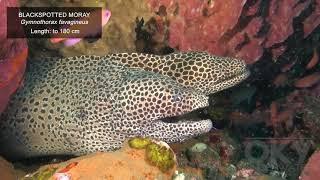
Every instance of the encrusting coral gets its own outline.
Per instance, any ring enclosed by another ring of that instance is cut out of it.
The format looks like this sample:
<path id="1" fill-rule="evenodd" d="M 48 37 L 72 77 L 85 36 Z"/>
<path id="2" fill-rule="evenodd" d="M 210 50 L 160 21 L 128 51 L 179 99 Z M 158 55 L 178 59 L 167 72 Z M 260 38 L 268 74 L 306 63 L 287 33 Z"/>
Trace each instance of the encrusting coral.
<path id="1" fill-rule="evenodd" d="M 305 38 L 311 34 L 320 24 L 320 17 L 319 13 L 320 5 L 320 0 L 308 0 L 304 1 L 292 0 L 279 1 L 275 0 L 266 1 L 260 0 L 249 1 L 245 0 L 231 0 L 227 1 L 221 0 L 208 1 L 196 0 L 191 0 L 187 2 L 180 0 L 148 0 L 149 5 L 152 10 L 157 13 L 156 18 L 156 26 L 165 39 L 170 47 L 185 51 L 195 50 L 202 51 L 207 51 L 213 54 L 235 57 L 243 59 L 249 64 L 258 61 L 266 50 L 271 52 L 273 59 L 277 59 L 287 48 L 286 40 L 297 31 L 297 21 L 301 22 L 302 27 Z"/>
<path id="2" fill-rule="evenodd" d="M 174 153 L 166 143 L 142 138 L 133 138 L 126 143 L 122 149 L 114 152 L 100 153 L 96 153 L 68 160 L 68 161 L 56 164 L 52 164 L 40 167 L 36 172 L 27 175 L 22 179 L 27 180 L 37 179 L 42 180 L 51 180 L 72 179 L 76 180 L 95 179 L 140 179 L 171 179 L 176 171 L 176 161 Z"/>

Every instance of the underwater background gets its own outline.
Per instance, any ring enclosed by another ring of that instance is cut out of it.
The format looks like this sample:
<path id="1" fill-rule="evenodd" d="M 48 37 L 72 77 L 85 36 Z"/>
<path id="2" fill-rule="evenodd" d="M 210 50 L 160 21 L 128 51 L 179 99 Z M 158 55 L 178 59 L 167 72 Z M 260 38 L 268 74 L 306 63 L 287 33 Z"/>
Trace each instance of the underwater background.
<path id="1" fill-rule="evenodd" d="M 172 53 L 202 51 L 214 55 L 242 59 L 247 65 L 251 73 L 247 79 L 233 87 L 209 95 L 209 106 L 205 108 L 188 115 L 190 119 L 210 119 L 214 127 L 207 133 L 189 139 L 183 142 L 169 143 L 169 147 L 154 140 L 139 138 L 133 139 L 127 143 L 123 149 L 107 153 L 95 153 L 87 156 L 75 157 L 63 156 L 30 158 L 10 161 L 0 158 L 0 179 L 160 179 L 300 179 L 307 180 L 320 178 L 320 153 L 319 149 L 320 137 L 320 65 L 319 61 L 320 43 L 320 0 L 185 0 L 114 0 L 110 1 L 86 0 L 19 0 L 1 0 L 0 5 L 0 58 L 0 112 L 5 110 L 10 98 L 17 89 L 24 87 L 23 79 L 27 62 L 44 61 L 48 58 L 64 58 L 82 55 L 95 55 L 102 56 L 113 53 L 146 53 L 164 56 Z M 5 12 L 7 6 L 34 7 L 101 7 L 112 14 L 103 23 L 101 38 L 84 38 L 74 43 L 69 44 L 64 40 L 56 42 L 52 39 L 10 39 L 6 38 L 6 19 Z M 178 121 L 177 116 L 169 121 Z"/>

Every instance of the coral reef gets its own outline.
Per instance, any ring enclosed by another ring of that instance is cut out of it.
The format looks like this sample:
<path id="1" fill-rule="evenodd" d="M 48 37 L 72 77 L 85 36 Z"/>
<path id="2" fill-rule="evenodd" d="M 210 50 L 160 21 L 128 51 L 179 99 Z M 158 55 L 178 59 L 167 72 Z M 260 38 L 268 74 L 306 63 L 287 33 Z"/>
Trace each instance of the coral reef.
<path id="1" fill-rule="evenodd" d="M 261 58 L 264 52 L 270 52 L 275 60 L 288 48 L 286 42 L 289 37 L 299 30 L 298 25 L 302 23 L 304 38 L 311 34 L 319 25 L 320 13 L 319 15 L 320 0 L 314 0 L 301 1 L 295 0 L 280 1 L 274 0 L 267 1 L 261 0 L 248 1 L 244 0 L 239 1 L 233 0 L 227 2 L 222 0 L 209 1 L 191 0 L 186 3 L 181 0 L 148 0 L 151 9 L 157 13 L 156 18 L 156 23 L 160 33 L 165 34 L 163 37 L 167 37 L 168 46 L 184 51 L 196 50 L 201 51 L 207 51 L 213 54 L 219 55 L 236 57 L 244 59 L 247 63 L 251 64 Z"/>
<path id="2" fill-rule="evenodd" d="M 79 179 L 77 180 L 86 179 L 159 179 L 171 179 L 175 173 L 176 168 L 175 156 L 170 148 L 163 142 L 159 142 L 148 140 L 149 144 L 142 149 L 140 145 L 138 149 L 129 147 L 128 143 L 120 150 L 114 152 L 106 153 L 100 152 L 76 158 L 61 163 L 42 166 L 36 172 L 29 174 L 24 177 L 25 180 L 32 179 Z M 145 141 L 139 138 L 134 138 L 131 142 L 139 143 Z M 156 159 L 161 161 L 157 161 L 156 166 L 153 165 L 154 161 L 148 163 L 148 159 L 154 160 Z M 151 154 L 151 159 L 148 154 Z"/>
<path id="3" fill-rule="evenodd" d="M 320 115 L 319 110 L 319 98 L 315 97 L 312 91 L 305 89 L 295 90 L 288 95 L 279 99 L 272 101 L 269 107 L 259 106 L 251 113 L 243 112 L 232 112 L 229 117 L 232 122 L 233 128 L 243 142 L 243 149 L 244 151 L 254 143 L 258 144 L 258 147 L 265 148 L 261 150 L 266 155 L 262 157 L 258 155 L 259 151 L 251 150 L 254 155 L 260 158 L 261 162 L 259 163 L 255 163 L 249 162 L 249 166 L 244 166 L 244 168 L 254 168 L 256 172 L 282 177 L 282 174 L 288 178 L 296 178 L 308 156 L 308 153 L 313 151 L 319 142 L 319 135 L 320 131 L 319 126 L 319 119 Z M 282 154 L 268 154 L 277 152 L 270 152 L 275 151 L 281 147 Z M 245 161 L 249 161 L 248 156 L 245 156 Z"/>
<path id="4" fill-rule="evenodd" d="M 230 178 L 236 175 L 237 167 L 233 164 L 238 157 L 240 148 L 237 142 L 233 141 L 235 140 L 229 136 L 229 132 L 216 130 L 215 132 L 210 132 L 208 136 L 203 136 L 197 139 L 192 139 L 182 144 L 171 144 L 171 146 L 177 156 L 179 171 L 189 174 L 196 175 L 196 170 L 201 172 L 200 174 L 206 179 Z"/>
<path id="5" fill-rule="evenodd" d="M 145 167 L 152 169 L 152 173 L 134 175 L 141 177 L 154 177 L 157 173 L 165 177 L 193 179 L 205 178 L 210 179 L 234 178 L 245 179 L 297 179 L 307 159 L 320 143 L 320 97 L 320 66 L 319 62 L 320 32 L 320 0 L 226 0 L 191 0 L 187 1 L 177 0 L 149 0 L 141 2 L 121 0 L 117 1 L 67 0 L 52 1 L 48 0 L 21 0 L 22 6 L 97 6 L 109 9 L 112 13 L 111 19 L 103 28 L 102 38 L 95 41 L 84 40 L 72 47 L 66 47 L 61 44 L 52 44 L 45 40 L 30 40 L 31 57 L 60 56 L 71 56 L 83 54 L 103 55 L 109 53 L 126 51 L 130 52 L 135 51 L 159 54 L 167 54 L 175 50 L 186 51 L 205 51 L 217 55 L 237 57 L 245 60 L 247 64 L 253 64 L 250 79 L 240 86 L 216 95 L 211 95 L 212 102 L 205 115 L 214 120 L 214 130 L 205 136 L 193 139 L 182 144 L 171 144 L 172 148 L 177 156 L 179 171 L 173 173 L 174 166 L 173 162 L 174 158 L 168 148 L 162 148 L 148 139 L 135 138 L 128 142 L 135 153 L 124 151 L 112 153 L 100 153 L 71 160 L 62 164 L 46 167 L 33 174 L 34 177 L 41 178 L 53 175 L 63 178 L 94 175 L 103 176 L 106 171 L 119 175 L 128 175 L 123 172 L 133 173 L 132 167 L 125 163 L 120 165 L 112 162 L 117 161 L 116 155 L 121 158 L 127 152 L 125 158 L 133 158 L 134 168 Z M 312 169 L 318 166 L 318 150 L 310 159 L 301 176 L 302 180 L 317 176 Z M 256 142 L 268 149 L 252 148 L 252 159 L 263 159 L 258 162 L 251 161 L 245 152 L 252 142 Z M 271 153 L 271 147 L 283 147 L 284 156 L 280 157 Z M 263 152 L 268 152 L 267 157 L 263 157 Z M 218 130 L 221 126 L 228 130 Z"/>
<path id="6" fill-rule="evenodd" d="M 0 1 L 0 42 L 1 46 L 0 53 L 0 114 L 4 110 L 9 100 L 10 95 L 12 95 L 20 85 L 25 70 L 26 64 L 26 60 L 28 53 L 28 48 L 27 44 L 26 39 L 7 39 L 7 11 L 6 6 L 18 6 L 18 2 L 15 0 L 9 0 L 7 1 Z"/>

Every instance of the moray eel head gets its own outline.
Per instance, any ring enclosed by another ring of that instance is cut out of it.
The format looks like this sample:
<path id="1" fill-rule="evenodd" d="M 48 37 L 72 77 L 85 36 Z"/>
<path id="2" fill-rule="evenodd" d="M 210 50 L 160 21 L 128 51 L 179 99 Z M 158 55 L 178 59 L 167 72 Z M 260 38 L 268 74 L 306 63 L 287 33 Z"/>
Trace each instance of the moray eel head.
<path id="1" fill-rule="evenodd" d="M 205 91 L 212 93 L 213 93 L 226 89 L 235 85 L 241 82 L 247 78 L 250 74 L 250 72 L 247 67 L 244 61 L 238 59 L 228 58 L 217 58 L 212 60 L 211 65 L 210 67 L 209 65 L 210 70 L 208 73 L 208 85 L 204 87 Z"/>
<path id="2" fill-rule="evenodd" d="M 190 53 L 181 53 L 169 55 L 168 56 L 171 60 L 167 61 L 164 67 L 168 66 L 169 71 L 162 70 L 161 72 L 166 75 L 171 76 L 178 82 L 184 86 L 189 88 L 193 88 L 196 90 L 208 95 L 228 88 L 233 86 L 239 83 L 248 77 L 250 73 L 244 61 L 234 58 L 214 56 L 209 54 L 205 52 L 192 52 Z"/>
<path id="3" fill-rule="evenodd" d="M 247 78 L 250 74 L 244 61 L 235 58 L 214 56 L 206 52 L 180 52 L 178 53 L 173 53 L 163 56 L 159 56 L 155 55 L 134 53 L 128 54 L 129 53 L 112 54 L 108 58 L 113 61 L 127 66 L 151 71 L 162 74 L 171 78 L 183 86 L 188 88 L 192 88 L 197 91 L 199 91 L 207 95 L 226 89 L 235 85 Z"/>
<path id="4" fill-rule="evenodd" d="M 186 121 L 174 123 L 167 123 L 162 121 L 163 118 L 177 116 L 185 114 L 197 109 L 208 106 L 208 96 L 196 91 L 183 87 L 175 81 L 166 77 L 158 75 L 151 75 L 153 76 L 137 77 L 131 76 L 130 80 L 126 81 L 126 90 L 121 92 L 121 106 L 123 109 L 124 117 L 130 117 L 127 123 L 130 123 L 122 131 L 133 136 L 150 137 L 168 142 L 172 142 L 181 141 L 194 136 L 207 132 L 212 128 L 212 124 L 210 120 L 192 121 Z"/>

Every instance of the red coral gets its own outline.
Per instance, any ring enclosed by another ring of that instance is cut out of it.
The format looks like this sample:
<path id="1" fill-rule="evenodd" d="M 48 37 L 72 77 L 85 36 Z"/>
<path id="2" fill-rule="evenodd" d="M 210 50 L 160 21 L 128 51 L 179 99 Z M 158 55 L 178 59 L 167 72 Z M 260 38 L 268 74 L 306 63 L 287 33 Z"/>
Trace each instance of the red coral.
<path id="1" fill-rule="evenodd" d="M 182 40 L 183 36 L 181 36 L 179 35 L 184 33 L 185 25 L 185 23 L 182 18 L 178 18 L 174 20 L 173 20 L 170 25 L 171 28 L 169 30 L 170 35 L 169 44 L 174 47 L 177 47 Z"/>
<path id="2" fill-rule="evenodd" d="M 7 29 L 7 20 L 6 16 L 7 6 L 11 6 L 12 7 L 17 6 L 17 1 L 13 0 L 8 1 L 0 1 L 0 17 L 0 42 L 1 46 L 0 53 L 0 114 L 4 110 L 9 100 L 10 95 L 17 89 L 20 83 L 25 69 L 26 63 L 26 58 L 28 53 L 26 39 L 6 39 Z"/>
<path id="3" fill-rule="evenodd" d="M 307 37 L 318 25 L 319 27 L 320 21 L 320 0 L 316 0 L 316 3 L 314 13 L 313 13 L 308 17 L 307 18 L 303 23 L 304 29 L 304 37 Z"/>
<path id="4" fill-rule="evenodd" d="M 306 67 L 306 69 L 311 69 L 315 67 L 318 63 L 319 59 L 318 53 L 317 52 L 315 48 L 314 51 L 313 56 L 309 62 Z"/>
<path id="5" fill-rule="evenodd" d="M 286 49 L 286 46 L 285 45 L 281 45 L 281 46 L 274 48 L 271 49 L 271 52 L 274 59 L 278 58 Z"/>
<path id="6" fill-rule="evenodd" d="M 197 50 L 206 51 L 218 55 L 238 57 L 243 59 L 248 63 L 254 63 L 261 57 L 265 49 L 269 49 L 274 59 L 278 58 L 286 49 L 287 47 L 284 43 L 289 36 L 294 33 L 293 24 L 293 20 L 309 7 L 314 7 L 312 11 L 305 19 L 304 23 L 305 36 L 311 33 L 320 23 L 320 16 L 319 12 L 320 6 L 319 0 L 308 0 L 304 1 L 296 0 L 274 0 L 266 1 L 256 0 L 252 1 L 242 0 L 231 0 L 227 1 L 221 0 L 208 1 L 198 0 L 191 0 L 187 2 L 182 0 L 149 0 L 150 7 L 156 12 L 161 7 L 166 7 L 167 15 L 170 22 L 168 45 L 174 48 L 178 48 L 181 51 Z M 262 6 L 269 7 L 267 14 L 261 13 L 260 9 Z M 261 3 L 269 3 L 269 6 Z"/>
<path id="7" fill-rule="evenodd" d="M 315 85 L 320 82 L 320 72 L 316 72 L 310 75 L 308 75 L 298 80 L 294 83 L 295 87 L 300 88 L 304 88 L 311 87 Z"/>
<path id="8" fill-rule="evenodd" d="M 171 47 L 177 47 L 180 51 L 197 50 L 208 50 L 210 53 L 213 49 L 213 53 L 223 55 L 227 51 L 224 47 L 220 45 L 219 39 L 224 35 L 224 33 L 235 26 L 241 14 L 242 8 L 246 2 L 246 0 L 242 0 L 239 4 L 239 0 L 221 1 L 213 1 L 210 3 L 200 0 L 191 0 L 187 2 L 180 0 L 174 0 L 170 2 L 165 0 L 150 0 L 150 7 L 152 7 L 156 12 L 160 6 L 165 6 L 171 22 L 169 28 L 169 38 L 168 42 Z"/>
<path id="9" fill-rule="evenodd" d="M 269 11 L 269 15 L 267 19 L 269 22 L 271 26 L 269 31 L 268 32 L 266 47 L 270 47 L 275 44 L 280 43 L 287 39 L 293 32 L 293 30 L 292 23 L 294 18 L 296 17 L 309 5 L 310 1 L 305 1 L 299 4 L 299 0 L 272 0 L 270 6 Z"/>
<path id="10" fill-rule="evenodd" d="M 161 6 L 169 7 L 174 1 L 170 0 L 160 0 L 162 1 L 156 0 L 149 0 L 149 6 L 152 7 L 150 8 L 155 10 L 159 9 L 160 5 Z"/>
<path id="11" fill-rule="evenodd" d="M 240 51 L 233 54 L 232 55 L 238 58 L 240 58 L 249 61 L 245 61 L 249 64 L 253 63 L 259 59 L 262 56 L 263 52 L 263 47 L 261 46 L 264 40 L 263 38 L 257 38 L 255 37 L 257 34 L 262 25 L 262 19 L 260 18 L 255 18 L 251 20 L 251 21 L 247 26 L 247 28 L 241 33 L 245 33 L 249 40 L 249 42 L 242 47 Z"/>
<path id="12" fill-rule="evenodd" d="M 300 176 L 299 179 L 304 180 L 311 180 L 318 179 L 320 177 L 320 173 L 319 169 L 320 165 L 320 151 L 316 151 L 309 159 Z"/>

